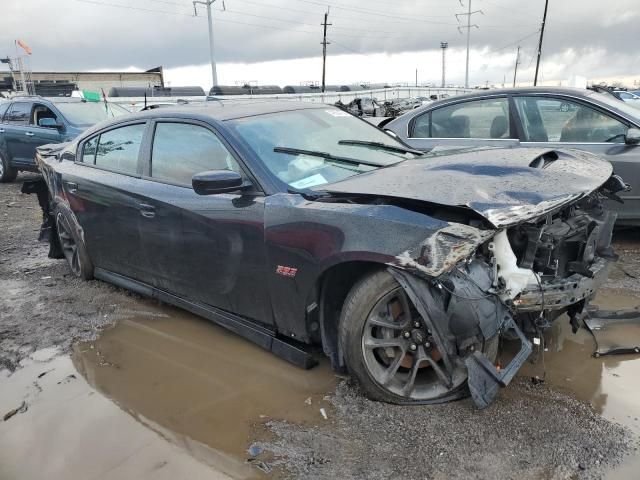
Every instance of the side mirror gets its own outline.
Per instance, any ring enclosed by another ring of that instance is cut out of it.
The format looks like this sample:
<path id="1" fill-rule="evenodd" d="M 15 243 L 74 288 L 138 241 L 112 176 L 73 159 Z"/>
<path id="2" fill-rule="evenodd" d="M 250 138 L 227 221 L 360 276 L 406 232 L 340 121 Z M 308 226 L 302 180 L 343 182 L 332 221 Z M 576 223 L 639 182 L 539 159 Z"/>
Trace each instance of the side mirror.
<path id="1" fill-rule="evenodd" d="M 63 126 L 62 125 L 58 123 L 56 119 L 54 118 L 44 117 L 46 118 L 42 118 L 38 119 L 38 126 L 46 128 L 60 128 Z"/>
<path id="2" fill-rule="evenodd" d="M 630 145 L 635 145 L 640 144 L 640 129 L 636 128 L 629 128 L 626 135 L 625 140 L 625 144 Z"/>
<path id="3" fill-rule="evenodd" d="M 203 172 L 196 174 L 192 177 L 192 186 L 195 192 L 200 195 L 209 195 L 232 192 L 249 188 L 250 184 L 244 182 L 242 176 L 237 172 L 230 170 L 214 170 Z"/>

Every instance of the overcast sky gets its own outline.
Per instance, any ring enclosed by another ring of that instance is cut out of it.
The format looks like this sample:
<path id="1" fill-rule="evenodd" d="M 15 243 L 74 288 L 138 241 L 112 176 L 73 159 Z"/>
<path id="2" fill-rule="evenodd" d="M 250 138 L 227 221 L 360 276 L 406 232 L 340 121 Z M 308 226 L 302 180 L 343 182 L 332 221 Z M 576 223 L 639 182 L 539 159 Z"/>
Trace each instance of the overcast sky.
<path id="1" fill-rule="evenodd" d="M 256 80 L 263 84 L 276 83 L 281 85 L 320 80 L 321 64 L 322 17 L 329 4 L 329 12 L 327 83 L 336 84 L 359 82 L 414 82 L 417 67 L 420 82 L 441 82 L 441 41 L 448 41 L 447 83 L 464 84 L 466 32 L 459 33 L 455 14 L 467 12 L 467 0 L 424 0 L 224 0 L 217 0 L 214 5 L 214 29 L 220 83 L 229 84 L 239 81 Z M 210 75 L 206 9 L 201 5 L 196 18 L 190 0 L 0 0 L 0 55 L 15 54 L 14 39 L 23 39 L 32 49 L 31 63 L 34 70 L 70 71 L 147 69 L 162 64 L 172 85 L 188 84 L 210 86 Z M 636 0 L 550 0 L 543 50 L 542 77 L 546 83 L 557 83 L 578 74 L 594 81 L 621 79 L 633 87 L 634 80 L 640 82 L 640 57 L 639 40 L 640 2 Z M 470 84 L 512 82 L 517 45 L 522 45 L 519 82 L 531 82 L 535 65 L 535 53 L 545 0 L 472 0 L 473 10 L 483 10 L 472 17 L 471 46 Z"/>

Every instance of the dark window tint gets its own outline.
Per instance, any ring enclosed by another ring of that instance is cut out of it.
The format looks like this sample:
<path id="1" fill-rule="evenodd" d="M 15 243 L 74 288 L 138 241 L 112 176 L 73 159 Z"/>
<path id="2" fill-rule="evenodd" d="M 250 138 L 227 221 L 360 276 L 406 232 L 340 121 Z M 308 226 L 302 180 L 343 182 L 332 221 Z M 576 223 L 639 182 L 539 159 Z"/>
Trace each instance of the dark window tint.
<path id="1" fill-rule="evenodd" d="M 0 103 L 0 121 L 2 121 L 2 118 L 8 109 L 9 105 L 8 101 L 4 103 Z"/>
<path id="2" fill-rule="evenodd" d="M 101 134 L 98 143 L 95 165 L 98 166 L 119 171 L 126 173 L 137 173 L 137 166 L 138 156 L 143 135 L 145 128 L 145 124 L 137 124 L 114 129 Z"/>
<path id="3" fill-rule="evenodd" d="M 506 98 L 471 101 L 438 108 L 418 118 L 414 122 L 412 134 L 412 138 L 461 138 L 484 139 L 499 139 L 510 138 L 509 113 L 509 106 Z"/>
<path id="4" fill-rule="evenodd" d="M 95 163 L 96 149 L 98 142 L 98 137 L 94 137 L 84 143 L 82 156 L 82 160 L 84 163 L 93 164 Z"/>
<path id="5" fill-rule="evenodd" d="M 619 121 L 595 109 L 580 103 L 565 99 L 546 97 L 516 97 L 515 102 L 522 124 L 526 141 L 533 142 L 601 143 L 624 143 L 628 127 Z"/>
<path id="6" fill-rule="evenodd" d="M 157 179 L 179 184 L 191 185 L 192 176 L 197 173 L 210 170 L 223 170 L 227 169 L 240 172 L 239 166 L 231 154 L 213 132 L 201 126 L 177 123 L 159 123 L 156 127 L 153 144 L 151 164 L 151 176 Z"/>
<path id="7" fill-rule="evenodd" d="M 5 123 L 15 124 L 20 125 L 26 125 L 29 123 L 29 119 L 31 111 L 32 103 L 18 102 L 20 103 L 13 103 L 10 108 L 6 117 L 5 118 Z"/>

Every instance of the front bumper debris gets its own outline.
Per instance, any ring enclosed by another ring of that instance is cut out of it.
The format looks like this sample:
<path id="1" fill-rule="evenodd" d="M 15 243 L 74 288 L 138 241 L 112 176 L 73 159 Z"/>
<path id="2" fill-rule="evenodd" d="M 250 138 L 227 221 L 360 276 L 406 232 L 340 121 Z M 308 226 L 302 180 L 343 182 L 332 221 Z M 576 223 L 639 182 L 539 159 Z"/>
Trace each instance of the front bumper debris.
<path id="1" fill-rule="evenodd" d="M 576 273 L 568 277 L 547 283 L 527 285 L 523 291 L 514 299 L 513 303 L 518 313 L 531 312 L 537 312 L 547 309 L 557 310 L 577 303 L 585 299 L 590 299 L 596 291 L 606 280 L 612 265 L 611 261 L 600 257 L 590 266 L 591 277 L 584 276 Z"/>

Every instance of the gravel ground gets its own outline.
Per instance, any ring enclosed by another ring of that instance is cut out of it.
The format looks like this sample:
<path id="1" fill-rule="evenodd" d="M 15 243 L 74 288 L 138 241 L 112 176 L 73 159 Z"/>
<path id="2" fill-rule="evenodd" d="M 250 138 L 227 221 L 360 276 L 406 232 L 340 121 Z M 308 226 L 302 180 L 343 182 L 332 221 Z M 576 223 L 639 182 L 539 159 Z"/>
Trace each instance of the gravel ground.
<path id="1" fill-rule="evenodd" d="M 258 445 L 262 452 L 256 460 L 276 470 L 283 468 L 289 478 L 308 479 L 428 478 L 433 479 L 588 479 L 601 478 L 604 470 L 619 463 L 624 454 L 638 448 L 629 431 L 602 418 L 584 404 L 541 385 L 535 386 L 519 378 L 502 391 L 497 401 L 488 408 L 480 411 L 468 400 L 435 406 L 396 406 L 369 401 L 347 382 L 341 383 L 331 401 L 330 420 L 326 426 L 308 428 L 281 422 L 271 422 L 267 425 L 275 439 Z"/>
<path id="2" fill-rule="evenodd" d="M 119 305 L 133 295 L 99 281 L 84 282 L 72 276 L 65 261 L 48 259 L 48 244 L 37 241 L 42 214 L 35 195 L 20 194 L 21 181 L 34 175 L 21 175 L 16 182 L 9 184 L 0 184 L 0 305 L 0 371 L 4 368 L 12 371 L 18 366 L 20 361 L 34 351 L 45 347 L 57 347 L 63 352 L 69 351 L 72 344 L 77 340 L 94 338 L 101 327 L 110 324 L 116 319 L 114 315 Z"/>

